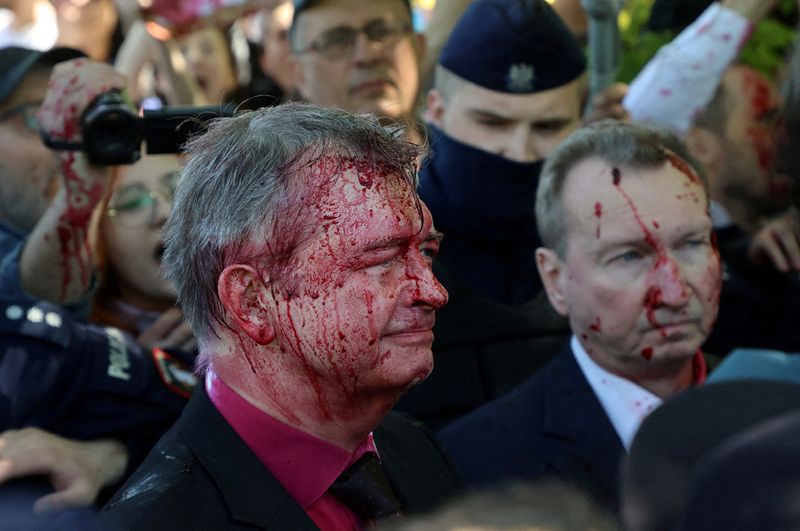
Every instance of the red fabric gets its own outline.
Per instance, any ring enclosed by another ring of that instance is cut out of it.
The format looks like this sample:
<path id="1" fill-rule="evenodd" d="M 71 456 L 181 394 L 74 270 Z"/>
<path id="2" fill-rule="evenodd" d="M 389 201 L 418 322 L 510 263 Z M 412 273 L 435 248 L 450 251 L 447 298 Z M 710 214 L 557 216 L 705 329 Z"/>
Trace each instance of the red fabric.
<path id="1" fill-rule="evenodd" d="M 707 375 L 707 365 L 704 357 L 701 351 L 699 349 L 695 354 L 693 360 L 693 372 L 691 385 L 692 387 L 702 385 L 705 383 Z"/>
<path id="2" fill-rule="evenodd" d="M 357 530 L 361 528 L 361 522 L 357 515 L 326 491 L 341 473 L 368 451 L 377 453 L 372 434 L 351 454 L 345 450 L 324 440 L 285 424 L 257 408 L 239 395 L 209 370 L 206 381 L 207 394 L 217 409 L 231 426 L 269 471 L 307 513 L 321 530 Z"/>

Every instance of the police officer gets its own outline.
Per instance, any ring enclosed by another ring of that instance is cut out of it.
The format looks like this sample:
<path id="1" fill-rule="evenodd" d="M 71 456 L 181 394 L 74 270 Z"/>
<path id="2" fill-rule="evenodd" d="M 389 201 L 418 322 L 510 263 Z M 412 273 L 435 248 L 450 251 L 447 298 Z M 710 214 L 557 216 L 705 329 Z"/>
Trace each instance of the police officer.
<path id="1" fill-rule="evenodd" d="M 433 158 L 420 174 L 420 194 L 431 210 L 437 228 L 446 234 L 435 271 L 450 293 L 450 304 L 437 315 L 434 372 L 425 383 L 411 390 L 398 407 L 434 425 L 442 424 L 513 388 L 558 352 L 568 332 L 567 324 L 552 311 L 542 294 L 533 253 L 539 244 L 533 207 L 540 169 L 545 156 L 580 125 L 584 83 L 585 59 L 579 44 L 554 11 L 542 0 L 477 0 L 467 9 L 452 33 L 437 63 L 435 86 L 429 94 L 427 115 L 430 121 Z"/>
<path id="2" fill-rule="evenodd" d="M 82 462 L 73 463 L 50 460 L 31 471 L 25 452 L 35 452 L 53 446 L 72 448 L 64 439 L 91 447 L 90 457 L 107 460 L 96 468 L 108 474 L 97 480 L 96 488 L 115 483 L 141 462 L 154 443 L 178 417 L 195 383 L 191 368 L 192 356 L 155 349 L 149 353 L 143 351 L 131 337 L 114 328 L 89 325 L 79 322 L 61 307 L 45 302 L 31 302 L 26 299 L 2 299 L 0 303 L 0 430 L 22 430 L 0 434 L 0 460 L 12 460 L 0 473 L 0 481 L 33 473 L 60 477 L 65 466 L 80 470 Z M 36 509 L 59 508 L 81 501 L 67 495 L 52 497 L 38 505 Z M 53 483 L 57 491 L 66 491 L 81 475 L 76 472 L 61 484 Z M 62 452 L 63 461 L 79 460 L 71 452 Z M 37 497 L 47 493 L 51 488 L 37 488 Z M 11 443 L 19 440 L 29 441 L 25 445 Z M 46 435 L 30 428 L 52 432 Z M 101 439 L 106 445 L 91 444 Z"/>

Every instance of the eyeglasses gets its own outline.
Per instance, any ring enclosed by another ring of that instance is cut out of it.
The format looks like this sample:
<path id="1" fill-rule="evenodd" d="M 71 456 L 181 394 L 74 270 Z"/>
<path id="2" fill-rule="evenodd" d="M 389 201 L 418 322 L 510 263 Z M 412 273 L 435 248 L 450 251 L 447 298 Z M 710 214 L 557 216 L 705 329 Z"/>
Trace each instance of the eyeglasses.
<path id="1" fill-rule="evenodd" d="M 387 20 L 375 20 L 360 28 L 345 26 L 336 27 L 323 33 L 313 40 L 307 48 L 296 52 L 296 54 L 303 54 L 312 51 L 330 60 L 338 60 L 351 56 L 359 34 L 363 33 L 370 42 L 379 44 L 386 48 L 396 45 L 400 39 L 411 31 L 411 25 L 407 23 L 386 21 Z"/>
<path id="2" fill-rule="evenodd" d="M 0 122 L 6 121 L 16 115 L 19 115 L 27 129 L 38 133 L 39 129 L 39 125 L 36 116 L 41 103 L 37 102 L 26 102 L 0 113 Z"/>
<path id="3" fill-rule="evenodd" d="M 171 172 L 159 189 L 151 189 L 140 183 L 135 183 L 123 186 L 116 190 L 112 196 L 106 213 L 108 217 L 121 226 L 129 228 L 151 225 L 155 222 L 157 214 L 157 207 L 159 199 L 164 200 L 171 206 L 178 175 L 178 172 Z"/>

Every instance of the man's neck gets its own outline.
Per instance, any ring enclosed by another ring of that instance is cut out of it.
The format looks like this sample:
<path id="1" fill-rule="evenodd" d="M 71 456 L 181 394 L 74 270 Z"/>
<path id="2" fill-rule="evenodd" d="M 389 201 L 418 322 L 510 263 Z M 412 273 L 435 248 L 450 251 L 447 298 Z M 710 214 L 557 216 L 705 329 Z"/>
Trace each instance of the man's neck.
<path id="1" fill-rule="evenodd" d="M 664 400 L 670 398 L 677 393 L 690 387 L 695 378 L 694 371 L 694 356 L 669 362 L 660 361 L 656 366 L 645 369 L 632 371 L 630 367 L 620 364 L 609 363 L 605 360 L 590 354 L 588 355 L 602 368 L 620 377 L 628 380 Z"/>
<path id="2" fill-rule="evenodd" d="M 231 367 L 227 367 L 225 358 L 221 358 L 212 364 L 212 368 L 225 384 L 255 407 L 282 422 L 352 452 L 382 420 L 400 396 L 353 396 L 340 389 L 332 389 L 320 382 L 310 382 L 308 376 L 301 371 L 295 371 L 283 364 L 275 363 L 267 370 L 256 370 L 256 359 L 260 366 L 266 360 L 275 361 L 271 353 L 242 353 L 238 347 L 232 356 L 245 356 L 253 370 L 242 370 L 234 359 Z"/>

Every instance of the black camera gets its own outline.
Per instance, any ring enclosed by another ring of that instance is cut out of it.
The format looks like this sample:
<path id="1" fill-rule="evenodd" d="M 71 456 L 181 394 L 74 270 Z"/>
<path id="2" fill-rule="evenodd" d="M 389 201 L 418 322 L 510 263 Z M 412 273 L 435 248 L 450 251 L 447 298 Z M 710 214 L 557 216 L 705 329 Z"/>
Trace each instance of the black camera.
<path id="1" fill-rule="evenodd" d="M 98 165 L 132 164 L 140 158 L 141 144 L 145 142 L 147 154 L 178 153 L 185 142 L 193 136 L 203 133 L 211 119 L 233 116 L 235 110 L 232 105 L 199 107 L 165 107 L 154 110 L 145 110 L 142 117 L 131 104 L 125 100 L 119 91 L 111 91 L 99 95 L 86 110 L 81 119 L 83 144 L 54 141 L 42 133 L 44 143 L 53 149 L 78 150 L 85 152 L 91 163 Z"/>

